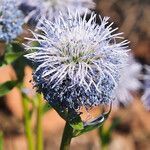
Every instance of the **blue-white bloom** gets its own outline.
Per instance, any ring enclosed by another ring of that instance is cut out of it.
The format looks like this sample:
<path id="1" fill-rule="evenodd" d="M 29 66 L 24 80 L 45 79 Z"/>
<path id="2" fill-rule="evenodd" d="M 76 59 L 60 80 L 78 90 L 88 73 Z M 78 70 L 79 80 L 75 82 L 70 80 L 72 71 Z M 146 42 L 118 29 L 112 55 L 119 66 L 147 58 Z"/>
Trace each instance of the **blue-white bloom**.
<path id="1" fill-rule="evenodd" d="M 114 23 L 108 24 L 108 17 L 104 17 L 103 19 L 99 16 L 101 21 L 101 25 L 96 25 L 96 15 L 92 14 L 89 20 L 86 22 L 86 13 L 82 19 L 80 15 L 77 11 L 74 16 L 68 13 L 68 18 L 61 15 L 53 22 L 46 19 L 42 19 L 41 22 L 42 26 L 37 28 L 41 33 L 33 32 L 34 37 L 33 39 L 29 38 L 29 42 L 35 41 L 39 43 L 39 46 L 36 47 L 28 45 L 26 46 L 26 50 L 31 49 L 36 51 L 26 55 L 26 57 L 32 61 L 35 67 L 35 71 L 34 71 L 33 76 L 35 87 L 37 87 L 38 91 L 43 93 L 45 98 L 49 101 L 52 106 L 60 105 L 65 108 L 76 110 L 83 106 L 87 108 L 98 105 L 103 104 L 109 104 L 113 99 L 112 94 L 115 88 L 117 87 L 120 76 L 120 72 L 126 63 L 128 47 L 128 41 L 117 42 L 117 39 L 121 38 L 122 33 L 113 33 L 118 29 L 112 29 L 112 24 Z"/>
<path id="2" fill-rule="evenodd" d="M 60 12 L 65 13 L 67 13 L 68 9 L 74 13 L 74 12 L 79 11 L 77 12 L 81 15 L 86 12 L 87 8 L 94 8 L 95 5 L 94 4 L 92 0 L 62 0 L 64 1 L 60 0 L 52 0 L 50 1 L 45 1 L 44 8 L 45 6 L 45 10 L 47 10 L 48 18 L 48 19 L 53 20 L 57 17 L 58 17 Z"/>
<path id="3" fill-rule="evenodd" d="M 15 0 L 4 0 L 0 2 L 0 14 L 1 12 L 0 17 L 0 40 L 8 42 L 14 39 L 21 34 L 22 30 L 22 26 L 24 21 L 23 20 L 23 15 L 21 11 L 20 11 L 16 5 Z"/>
<path id="4" fill-rule="evenodd" d="M 81 15 L 86 12 L 87 8 L 94 8 L 95 5 L 93 1 L 91 0 L 21 0 L 21 3 L 20 0 L 19 0 L 19 4 L 23 10 L 24 12 L 28 14 L 26 17 L 26 21 L 27 21 L 34 18 L 36 22 L 42 15 L 42 17 L 46 17 L 50 20 L 52 21 L 53 20 L 59 16 L 59 13 L 60 11 L 64 13 L 63 14 L 67 13 L 68 7 L 73 13 L 77 10 Z"/>
<path id="5" fill-rule="evenodd" d="M 139 81 L 141 74 L 142 66 L 137 62 L 134 60 L 132 56 L 131 55 L 128 59 L 128 63 L 124 68 L 122 71 L 121 76 L 118 87 L 116 89 L 115 93 L 116 101 L 115 99 L 114 104 L 118 104 L 117 105 L 120 103 L 124 105 L 126 105 L 130 103 L 133 99 L 133 95 L 132 95 L 133 93 L 138 91 L 141 87 L 142 86 L 140 80 Z"/>
<path id="6" fill-rule="evenodd" d="M 142 97 L 142 101 L 145 107 L 149 110 L 150 110 L 150 66 L 147 65 L 145 68 L 146 68 L 146 75 L 144 77 L 144 95 Z"/>

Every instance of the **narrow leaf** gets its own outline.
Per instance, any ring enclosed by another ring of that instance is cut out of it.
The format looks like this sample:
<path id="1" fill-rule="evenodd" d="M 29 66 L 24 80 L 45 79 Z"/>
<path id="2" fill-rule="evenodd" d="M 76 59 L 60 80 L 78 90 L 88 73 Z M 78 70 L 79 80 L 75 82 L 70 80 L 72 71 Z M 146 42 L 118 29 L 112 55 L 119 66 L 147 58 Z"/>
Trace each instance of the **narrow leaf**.
<path id="1" fill-rule="evenodd" d="M 6 53 L 4 57 L 5 64 L 10 64 L 14 62 L 16 60 L 22 55 L 22 52 L 14 53 L 16 52 L 8 52 L 10 53 Z"/>
<path id="2" fill-rule="evenodd" d="M 7 81 L 7 82 L 0 84 L 0 97 L 5 95 L 17 85 L 17 81 Z"/>
<path id="3" fill-rule="evenodd" d="M 42 105 L 42 114 L 44 114 L 52 108 L 50 104 L 48 103 L 46 103 Z"/>

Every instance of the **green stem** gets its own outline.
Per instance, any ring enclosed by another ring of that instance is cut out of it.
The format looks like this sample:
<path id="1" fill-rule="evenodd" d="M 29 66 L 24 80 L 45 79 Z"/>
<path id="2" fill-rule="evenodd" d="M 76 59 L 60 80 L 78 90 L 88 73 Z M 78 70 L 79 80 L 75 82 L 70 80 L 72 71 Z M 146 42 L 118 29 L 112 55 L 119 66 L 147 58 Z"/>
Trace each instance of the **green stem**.
<path id="1" fill-rule="evenodd" d="M 36 144 L 37 148 L 35 149 L 39 150 L 43 150 L 43 141 L 42 126 L 42 98 L 40 97 L 39 96 L 38 101 L 37 116 L 37 142 L 36 140 L 37 143 Z"/>
<path id="2" fill-rule="evenodd" d="M 3 150 L 3 134 L 0 130 L 0 150 Z"/>
<path id="3" fill-rule="evenodd" d="M 101 145 L 101 150 L 108 150 L 108 145 Z"/>
<path id="4" fill-rule="evenodd" d="M 60 150 L 69 150 L 70 145 L 72 137 L 73 128 L 70 126 L 68 122 L 67 121 L 64 129 L 62 140 L 61 143 Z"/>
<path id="5" fill-rule="evenodd" d="M 27 140 L 28 146 L 28 150 L 34 150 L 34 135 L 32 131 L 31 124 L 31 120 L 30 113 L 28 107 L 28 102 L 25 98 L 22 100 L 24 112 L 24 119 L 25 129 Z"/>
<path id="6" fill-rule="evenodd" d="M 99 130 L 99 136 L 101 144 L 101 150 L 108 150 L 109 140 L 110 137 L 109 137 L 107 133 L 105 133 L 104 129 L 104 125 L 100 127 Z"/>

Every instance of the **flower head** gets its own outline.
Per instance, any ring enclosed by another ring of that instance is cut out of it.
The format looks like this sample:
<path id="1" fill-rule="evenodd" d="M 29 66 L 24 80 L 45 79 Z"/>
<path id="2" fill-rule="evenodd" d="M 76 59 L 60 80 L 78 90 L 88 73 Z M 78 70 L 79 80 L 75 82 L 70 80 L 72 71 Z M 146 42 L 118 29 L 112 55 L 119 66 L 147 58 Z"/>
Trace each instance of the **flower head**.
<path id="1" fill-rule="evenodd" d="M 74 13 L 77 9 L 79 13 L 82 14 L 86 12 L 87 8 L 92 8 L 96 5 L 93 4 L 95 3 L 91 1 L 93 0 L 22 0 L 21 4 L 19 1 L 19 3 L 20 7 L 26 15 L 27 15 L 26 20 L 27 21 L 31 19 L 34 19 L 36 22 L 42 15 L 42 17 L 46 17 L 50 20 L 52 21 L 53 20 L 59 16 L 59 13 L 60 11 L 64 13 L 64 14 L 67 13 L 68 8 Z M 36 15 L 36 19 L 35 17 Z"/>
<path id="2" fill-rule="evenodd" d="M 23 19 L 23 15 L 21 11 L 20 11 L 16 5 L 15 0 L 2 0 L 4 1 L 0 2 L 1 7 L 0 12 L 1 13 L 0 18 L 0 40 L 8 42 L 14 39 L 21 34 L 22 30 L 22 26 L 24 22 Z"/>
<path id="3" fill-rule="evenodd" d="M 132 56 L 131 55 L 128 59 L 128 63 L 123 69 L 121 74 L 122 74 L 120 79 L 118 87 L 116 89 L 115 94 L 116 100 L 113 102 L 118 105 L 118 103 L 120 103 L 126 105 L 130 102 L 131 102 L 133 98 L 132 93 L 135 92 L 141 88 L 141 82 L 139 81 L 140 75 L 140 74 L 142 67 L 139 63 L 134 60 Z"/>
<path id="4" fill-rule="evenodd" d="M 147 65 L 145 68 L 146 68 L 146 75 L 144 75 L 144 93 L 142 97 L 142 101 L 145 107 L 149 110 L 150 110 L 150 66 Z"/>
<path id="5" fill-rule="evenodd" d="M 79 11 L 77 12 L 81 15 L 87 11 L 87 8 L 94 8 L 95 5 L 93 1 L 91 0 L 62 0 L 64 1 L 60 0 L 50 0 L 52 1 L 45 2 L 45 5 L 44 3 L 45 10 L 47 10 L 48 17 L 50 20 L 54 20 L 54 18 L 58 17 L 60 12 L 67 13 L 68 9 L 74 13 L 74 12 Z"/>
<path id="6" fill-rule="evenodd" d="M 42 19 L 41 22 L 42 26 L 37 27 L 40 32 L 33 32 L 34 38 L 30 39 L 30 42 L 35 41 L 39 43 L 39 46 L 36 47 L 28 45 L 27 44 L 26 49 L 35 49 L 35 52 L 30 53 L 25 56 L 32 61 L 35 66 L 35 70 L 33 74 L 34 83 L 38 90 L 38 91 L 43 93 L 46 100 L 48 100 L 52 106 L 56 105 L 60 105 L 64 108 L 70 109 L 77 110 L 83 106 L 87 108 L 98 105 L 103 104 L 108 104 L 113 100 L 112 94 L 118 83 L 120 76 L 120 72 L 126 63 L 128 49 L 127 48 L 128 41 L 117 42 L 117 39 L 120 39 L 122 33 L 113 33 L 118 29 L 112 29 L 112 24 L 114 23 L 108 24 L 108 17 L 104 17 L 103 19 L 99 16 L 101 20 L 101 25 L 97 25 L 95 19 L 96 15 L 93 13 L 88 21 L 86 21 L 86 13 L 82 19 L 77 11 L 76 14 L 72 15 L 68 12 L 68 17 L 61 15 L 53 22 L 46 19 Z"/>

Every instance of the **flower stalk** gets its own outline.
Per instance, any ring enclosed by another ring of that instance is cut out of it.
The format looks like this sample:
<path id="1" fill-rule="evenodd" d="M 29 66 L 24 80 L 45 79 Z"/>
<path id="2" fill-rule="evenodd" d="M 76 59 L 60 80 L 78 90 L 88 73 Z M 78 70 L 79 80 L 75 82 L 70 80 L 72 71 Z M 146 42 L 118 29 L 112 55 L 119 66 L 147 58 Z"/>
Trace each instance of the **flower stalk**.
<path id="1" fill-rule="evenodd" d="M 64 129 L 62 140 L 61 143 L 60 150 L 69 150 L 70 145 L 72 137 L 73 137 L 73 129 L 69 124 L 67 121 Z"/>
<path id="2" fill-rule="evenodd" d="M 110 135 L 108 138 L 107 133 L 105 136 L 104 126 L 101 126 L 99 129 L 99 138 L 101 145 L 101 150 L 108 150 L 108 146 L 110 141 L 109 140 Z"/>
<path id="3" fill-rule="evenodd" d="M 0 150 L 3 150 L 3 134 L 0 130 Z"/>
<path id="4" fill-rule="evenodd" d="M 28 102 L 26 98 L 25 97 L 22 101 L 24 113 L 24 119 L 25 129 L 27 140 L 28 146 L 28 150 L 34 150 L 34 134 L 32 130 L 31 123 L 31 118 L 30 113 L 28 109 Z"/>
<path id="5" fill-rule="evenodd" d="M 36 144 L 37 148 L 35 149 L 39 150 L 43 150 L 43 141 L 42 126 L 42 99 L 39 95 L 38 99 L 37 114 L 37 137 L 36 141 L 37 143 Z"/>

